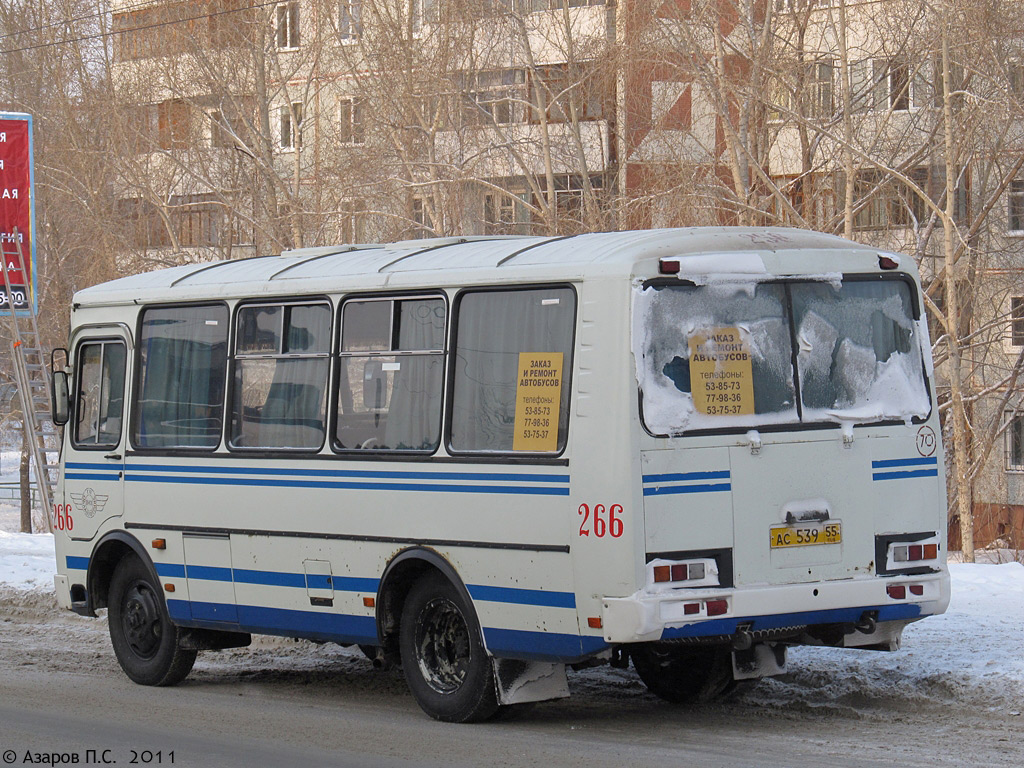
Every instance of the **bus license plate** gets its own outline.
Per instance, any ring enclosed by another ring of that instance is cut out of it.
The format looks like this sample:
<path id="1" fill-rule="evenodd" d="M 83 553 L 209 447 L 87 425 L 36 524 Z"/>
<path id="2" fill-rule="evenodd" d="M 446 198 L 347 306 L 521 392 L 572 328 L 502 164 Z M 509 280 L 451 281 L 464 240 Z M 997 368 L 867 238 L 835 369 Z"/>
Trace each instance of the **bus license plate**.
<path id="1" fill-rule="evenodd" d="M 770 528 L 771 548 L 783 548 L 827 544 L 841 543 L 841 523 L 837 522 L 816 523 L 792 526 L 778 526 Z"/>

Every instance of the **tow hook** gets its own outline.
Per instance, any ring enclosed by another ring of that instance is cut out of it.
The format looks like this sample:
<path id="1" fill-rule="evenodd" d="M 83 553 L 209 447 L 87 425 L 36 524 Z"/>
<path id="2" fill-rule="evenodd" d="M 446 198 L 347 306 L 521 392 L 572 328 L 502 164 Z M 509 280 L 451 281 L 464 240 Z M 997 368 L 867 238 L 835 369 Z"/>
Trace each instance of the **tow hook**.
<path id="1" fill-rule="evenodd" d="M 871 634 L 875 631 L 877 623 L 877 611 L 865 611 L 858 622 L 855 626 L 856 630 L 864 634 Z"/>

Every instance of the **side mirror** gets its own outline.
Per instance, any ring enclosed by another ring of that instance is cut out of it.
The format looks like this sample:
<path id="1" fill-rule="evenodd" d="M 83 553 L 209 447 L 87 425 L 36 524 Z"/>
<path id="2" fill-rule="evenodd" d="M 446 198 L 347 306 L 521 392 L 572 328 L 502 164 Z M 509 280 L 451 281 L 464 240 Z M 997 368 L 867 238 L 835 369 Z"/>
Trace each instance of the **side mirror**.
<path id="1" fill-rule="evenodd" d="M 65 371 L 61 370 L 57 370 L 52 373 L 52 381 L 53 401 L 51 405 L 51 414 L 53 422 L 58 426 L 63 426 L 68 422 L 70 417 L 69 410 L 69 396 L 68 377 Z"/>

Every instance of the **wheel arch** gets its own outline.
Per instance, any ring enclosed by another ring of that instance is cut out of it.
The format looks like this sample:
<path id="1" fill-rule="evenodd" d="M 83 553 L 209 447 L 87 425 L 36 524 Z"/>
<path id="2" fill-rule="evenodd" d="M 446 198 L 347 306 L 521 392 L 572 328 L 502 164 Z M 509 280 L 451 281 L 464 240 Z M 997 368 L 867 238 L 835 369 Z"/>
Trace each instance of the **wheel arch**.
<path id="1" fill-rule="evenodd" d="M 410 590 L 417 580 L 430 571 L 437 571 L 446 578 L 460 594 L 480 635 L 481 642 L 486 650 L 482 625 L 477 614 L 475 604 L 465 584 L 455 568 L 446 558 L 435 550 L 422 546 L 412 546 L 398 552 L 388 563 L 381 578 L 377 596 L 376 624 L 378 638 L 386 658 L 397 661 L 399 657 L 398 641 L 403 607 Z"/>
<path id="2" fill-rule="evenodd" d="M 90 558 L 87 576 L 87 596 L 89 612 L 94 614 L 95 609 L 107 607 L 110 583 L 118 563 L 126 556 L 135 554 L 147 569 L 156 585 L 161 583 L 154 564 L 140 541 L 126 531 L 118 530 L 104 535 L 96 545 Z"/>

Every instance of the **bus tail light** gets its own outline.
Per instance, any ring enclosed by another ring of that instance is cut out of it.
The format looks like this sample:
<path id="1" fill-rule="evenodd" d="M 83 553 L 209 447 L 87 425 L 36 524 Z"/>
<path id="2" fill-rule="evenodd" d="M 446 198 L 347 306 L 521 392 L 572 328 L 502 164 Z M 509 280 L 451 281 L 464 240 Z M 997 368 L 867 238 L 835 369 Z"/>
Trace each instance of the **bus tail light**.
<path id="1" fill-rule="evenodd" d="M 702 558 L 685 561 L 678 561 L 656 560 L 648 564 L 649 572 L 648 581 L 656 585 L 675 585 L 689 587 L 696 587 L 719 586 L 717 566 L 713 558 Z"/>
<path id="2" fill-rule="evenodd" d="M 902 600 L 906 598 L 906 587 L 903 585 L 888 585 L 886 589 L 887 593 L 890 598 Z"/>
<path id="3" fill-rule="evenodd" d="M 727 613 L 728 609 L 728 602 L 724 599 L 720 599 L 716 600 L 710 600 L 706 602 L 706 611 L 708 616 L 715 616 Z"/>
<path id="4" fill-rule="evenodd" d="M 939 565 L 938 561 L 941 553 L 938 534 L 908 534 L 904 535 L 889 535 L 876 537 L 876 549 L 878 557 L 878 575 L 886 575 L 904 572 L 919 573 L 932 571 Z"/>

